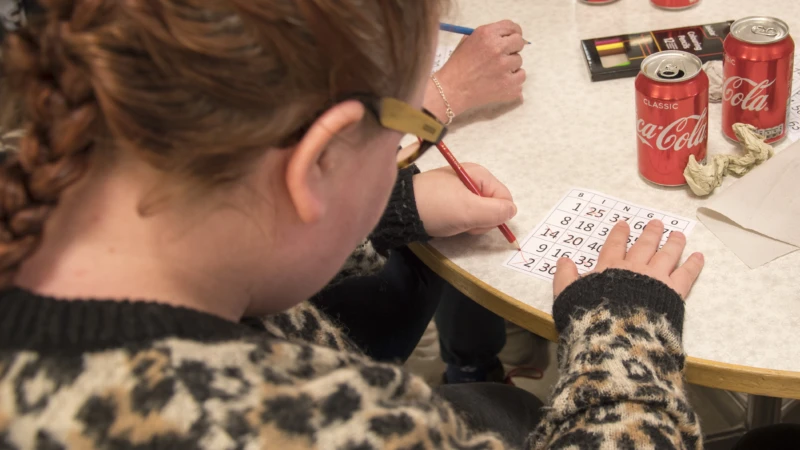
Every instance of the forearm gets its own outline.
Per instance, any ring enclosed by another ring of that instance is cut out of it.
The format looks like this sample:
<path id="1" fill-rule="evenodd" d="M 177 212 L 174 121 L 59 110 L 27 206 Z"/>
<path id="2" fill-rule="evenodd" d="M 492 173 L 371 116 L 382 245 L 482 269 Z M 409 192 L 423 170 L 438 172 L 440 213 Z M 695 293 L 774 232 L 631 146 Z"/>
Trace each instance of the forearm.
<path id="1" fill-rule="evenodd" d="M 653 279 L 621 270 L 608 270 L 600 274 L 591 275 L 574 283 L 561 294 L 554 304 L 553 315 L 560 333 L 559 348 L 559 364 L 560 378 L 552 396 L 552 407 L 534 435 L 534 448 L 545 448 L 566 442 L 614 442 L 620 447 L 702 449 L 699 425 L 686 397 L 682 373 L 685 358 L 681 343 L 683 316 L 683 302 L 677 294 L 665 285 Z"/>

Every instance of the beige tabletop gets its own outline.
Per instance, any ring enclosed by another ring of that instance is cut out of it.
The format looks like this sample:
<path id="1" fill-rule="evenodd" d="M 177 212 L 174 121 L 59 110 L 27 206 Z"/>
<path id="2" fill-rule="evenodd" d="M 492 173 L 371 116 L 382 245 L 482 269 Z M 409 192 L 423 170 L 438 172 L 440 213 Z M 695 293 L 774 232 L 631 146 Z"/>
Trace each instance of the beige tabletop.
<path id="1" fill-rule="evenodd" d="M 454 4 L 449 22 L 472 27 L 509 17 L 519 23 L 531 45 L 522 52 L 527 73 L 523 103 L 462 118 L 448 136 L 447 143 L 459 160 L 482 163 L 511 189 L 520 212 L 509 224 L 519 238 L 524 237 L 571 187 L 589 188 L 635 203 L 693 218 L 706 201 L 692 195 L 687 188 L 658 188 L 643 181 L 637 174 L 633 77 L 592 83 L 578 42 L 583 39 L 723 21 L 751 15 L 768 15 L 781 18 L 800 34 L 800 0 L 702 0 L 697 7 L 677 12 L 656 9 L 646 0 L 623 0 L 604 6 L 589 6 L 573 0 L 460 0 Z M 687 377 L 690 382 L 743 392 L 789 398 L 800 398 L 800 252 L 792 253 L 756 269 L 749 269 L 699 221 L 688 240 L 687 252 L 702 251 L 708 263 L 687 301 L 684 342 L 688 356 Z M 464 236 L 436 241 L 414 249 L 429 265 L 472 298 L 509 319 L 551 340 L 556 336 L 551 316 L 552 300 L 551 284 L 502 267 L 510 249 L 498 231 L 480 237 Z M 737 148 L 723 138 L 720 126 L 721 105 L 710 105 L 709 154 L 734 153 Z M 447 164 L 440 155 L 431 151 L 419 164 L 424 169 Z M 442 36 L 442 43 L 453 42 L 454 35 Z M 787 139 L 775 148 L 781 150 L 789 144 Z M 722 189 L 737 182 L 728 178 Z"/>

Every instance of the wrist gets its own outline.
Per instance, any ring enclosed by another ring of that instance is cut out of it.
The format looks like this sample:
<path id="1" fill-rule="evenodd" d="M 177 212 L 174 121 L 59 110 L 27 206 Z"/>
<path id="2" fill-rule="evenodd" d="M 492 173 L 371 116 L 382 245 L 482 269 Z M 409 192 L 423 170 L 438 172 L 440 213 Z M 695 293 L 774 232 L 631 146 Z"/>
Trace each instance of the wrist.
<path id="1" fill-rule="evenodd" d="M 455 117 L 455 113 L 452 109 L 451 105 L 448 100 L 440 83 L 435 74 L 431 74 L 430 77 L 440 97 L 445 109 L 444 114 L 446 118 L 443 122 L 445 126 L 449 126 L 452 122 Z"/>
<path id="2" fill-rule="evenodd" d="M 451 77 L 448 71 L 442 70 L 433 74 L 429 79 L 429 86 L 431 86 L 433 95 L 432 102 L 438 102 L 437 110 L 442 112 L 436 116 L 444 123 L 448 123 L 447 108 L 449 107 L 454 117 L 458 116 L 466 110 L 464 106 L 464 98 L 462 90 L 455 79 Z M 438 83 L 438 87 L 434 81 L 434 77 Z"/>
<path id="3" fill-rule="evenodd" d="M 448 119 L 446 115 L 446 107 L 439 94 L 436 86 L 431 78 L 428 78 L 426 86 L 426 90 L 423 103 L 423 107 L 434 115 L 437 119 L 443 123 L 446 123 Z"/>
<path id="4" fill-rule="evenodd" d="M 615 314 L 626 316 L 633 314 L 637 308 L 645 310 L 656 315 L 663 316 L 673 328 L 679 338 L 682 334 L 685 306 L 679 294 L 662 282 L 648 276 L 620 269 L 608 269 L 602 272 L 587 275 L 569 285 L 554 301 L 552 313 L 557 330 L 560 334 L 569 325 L 571 321 L 583 316 L 587 311 L 591 311 L 603 304 L 607 304 Z"/>
<path id="5" fill-rule="evenodd" d="M 413 179 L 415 175 L 419 173 L 419 169 L 413 165 L 407 168 L 400 170 L 386 209 L 377 226 L 370 236 L 374 248 L 381 254 L 386 254 L 388 250 L 401 247 L 413 242 L 426 241 L 431 238 L 426 232 L 417 207 L 417 201 L 415 195 Z"/>

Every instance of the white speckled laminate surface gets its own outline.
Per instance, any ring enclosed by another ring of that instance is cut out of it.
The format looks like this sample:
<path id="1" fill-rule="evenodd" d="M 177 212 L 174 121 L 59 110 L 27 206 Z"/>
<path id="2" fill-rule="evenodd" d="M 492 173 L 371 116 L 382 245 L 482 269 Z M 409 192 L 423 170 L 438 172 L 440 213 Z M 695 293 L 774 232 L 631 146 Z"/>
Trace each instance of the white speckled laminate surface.
<path id="1" fill-rule="evenodd" d="M 647 0 L 622 0 L 607 6 L 589 6 L 573 0 L 458 0 L 448 21 L 470 27 L 510 17 L 522 25 L 525 38 L 534 43 L 522 52 L 528 77 L 524 90 L 525 103 L 493 112 L 476 115 L 457 124 L 446 141 L 459 160 L 482 163 L 509 186 L 519 207 L 519 215 L 508 224 L 522 239 L 570 187 L 580 186 L 691 218 L 704 200 L 694 197 L 687 188 L 658 188 L 644 182 L 637 174 L 633 78 L 592 83 L 578 43 L 580 39 L 723 21 L 751 15 L 773 15 L 786 21 L 796 36 L 800 36 L 800 0 L 703 0 L 699 6 L 677 13 L 652 8 Z M 739 365 L 800 372 L 800 252 L 796 252 L 751 271 L 707 229 L 699 222 L 689 238 L 687 252 L 702 251 L 708 263 L 688 300 L 685 327 L 685 349 L 690 356 Z M 551 285 L 500 266 L 508 255 L 508 245 L 497 230 L 479 237 L 464 236 L 434 242 L 435 247 L 460 266 L 492 286 L 548 314 L 552 306 Z M 720 130 L 720 104 L 710 106 L 709 154 L 734 151 L 735 147 L 724 139 Z M 447 164 L 440 155 L 431 151 L 419 165 L 424 169 Z M 453 36 L 443 36 L 443 43 L 452 42 Z M 728 178 L 723 188 L 736 181 Z"/>

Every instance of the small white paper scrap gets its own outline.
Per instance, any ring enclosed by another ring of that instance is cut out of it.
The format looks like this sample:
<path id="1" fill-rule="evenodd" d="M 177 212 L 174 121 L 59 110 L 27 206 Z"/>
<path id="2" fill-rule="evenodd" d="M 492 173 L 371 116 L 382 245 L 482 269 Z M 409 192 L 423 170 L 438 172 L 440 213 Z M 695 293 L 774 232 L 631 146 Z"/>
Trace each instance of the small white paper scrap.
<path id="1" fill-rule="evenodd" d="M 456 46 L 438 46 L 436 52 L 432 72 L 438 71 L 446 62 L 455 50 Z"/>

